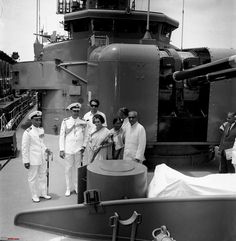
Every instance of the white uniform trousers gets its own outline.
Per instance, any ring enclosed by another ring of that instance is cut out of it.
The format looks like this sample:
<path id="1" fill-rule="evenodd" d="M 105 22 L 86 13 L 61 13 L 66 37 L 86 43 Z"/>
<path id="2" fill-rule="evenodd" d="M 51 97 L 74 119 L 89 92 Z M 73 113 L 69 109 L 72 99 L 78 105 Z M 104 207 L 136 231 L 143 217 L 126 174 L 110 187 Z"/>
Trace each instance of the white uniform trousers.
<path id="1" fill-rule="evenodd" d="M 46 195 L 47 193 L 47 179 L 46 175 L 47 169 L 47 164 L 44 160 L 43 163 L 40 165 L 30 165 L 30 167 L 28 171 L 28 181 L 32 196 L 37 196 Z"/>
<path id="2" fill-rule="evenodd" d="M 78 179 L 77 168 L 81 166 L 82 164 L 82 155 L 80 151 L 75 154 L 65 154 L 65 170 L 66 188 L 67 190 L 71 190 L 73 184 L 75 190 L 78 192 L 77 188 L 78 186 Z"/>

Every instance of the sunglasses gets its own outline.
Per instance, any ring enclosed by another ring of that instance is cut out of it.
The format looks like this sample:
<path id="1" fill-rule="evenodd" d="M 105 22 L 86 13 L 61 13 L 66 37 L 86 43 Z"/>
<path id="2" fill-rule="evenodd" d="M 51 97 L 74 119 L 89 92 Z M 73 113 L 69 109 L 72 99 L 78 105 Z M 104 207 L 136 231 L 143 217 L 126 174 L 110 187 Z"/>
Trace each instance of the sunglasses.
<path id="1" fill-rule="evenodd" d="M 79 110 L 71 110 L 74 112 L 79 112 Z"/>
<path id="2" fill-rule="evenodd" d="M 131 117 L 128 117 L 128 119 L 135 119 L 137 117 L 133 116 L 129 116 Z"/>
<path id="3" fill-rule="evenodd" d="M 31 120 L 38 121 L 42 121 L 42 119 L 40 118 L 34 118 Z"/>
<path id="4" fill-rule="evenodd" d="M 89 105 L 92 107 L 98 107 L 98 105 Z"/>

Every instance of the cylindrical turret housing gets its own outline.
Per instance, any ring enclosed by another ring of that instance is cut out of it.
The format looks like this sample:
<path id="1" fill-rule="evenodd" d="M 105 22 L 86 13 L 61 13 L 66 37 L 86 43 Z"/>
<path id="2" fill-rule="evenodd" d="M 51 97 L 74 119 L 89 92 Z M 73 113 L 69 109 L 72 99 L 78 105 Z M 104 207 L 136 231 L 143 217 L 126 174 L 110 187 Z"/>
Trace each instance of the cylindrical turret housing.
<path id="1" fill-rule="evenodd" d="M 92 91 L 92 96 L 98 98 L 101 102 L 101 109 L 107 116 L 109 125 L 120 107 L 126 107 L 130 110 L 135 110 L 140 113 L 139 120 L 146 128 L 148 140 L 156 140 L 158 108 L 158 101 L 159 59 L 159 51 L 157 47 L 152 45 L 124 44 L 112 44 L 102 48 L 96 48 L 90 55 L 88 67 L 88 91 Z"/>

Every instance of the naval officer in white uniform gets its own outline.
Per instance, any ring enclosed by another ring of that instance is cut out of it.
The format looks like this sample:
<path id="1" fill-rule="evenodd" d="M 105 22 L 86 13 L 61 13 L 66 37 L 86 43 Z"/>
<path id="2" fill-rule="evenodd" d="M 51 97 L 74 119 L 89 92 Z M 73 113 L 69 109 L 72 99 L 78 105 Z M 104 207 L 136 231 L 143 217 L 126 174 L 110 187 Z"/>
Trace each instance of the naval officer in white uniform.
<path id="1" fill-rule="evenodd" d="M 44 140 L 44 130 L 41 126 L 42 111 L 33 111 L 29 116 L 30 121 L 31 119 L 32 125 L 24 131 L 22 139 L 22 158 L 25 168 L 28 169 L 28 181 L 30 188 L 33 202 L 38 202 L 40 201 L 39 197 L 43 197 L 45 199 L 51 199 L 51 196 L 47 195 L 47 179 L 46 174 L 47 170 L 46 157 L 51 153 L 49 149 L 45 147 Z"/>
<path id="2" fill-rule="evenodd" d="M 65 171 L 66 189 L 65 196 L 70 196 L 72 189 L 72 183 L 77 194 L 78 190 L 77 189 L 77 168 L 82 165 L 82 156 L 86 146 L 88 137 L 87 130 L 87 122 L 79 117 L 79 112 L 81 108 L 81 104 L 77 102 L 78 103 L 71 103 L 66 109 L 71 111 L 71 116 L 63 120 L 61 125 L 59 141 L 60 157 L 66 161 L 64 163 L 65 167 Z"/>

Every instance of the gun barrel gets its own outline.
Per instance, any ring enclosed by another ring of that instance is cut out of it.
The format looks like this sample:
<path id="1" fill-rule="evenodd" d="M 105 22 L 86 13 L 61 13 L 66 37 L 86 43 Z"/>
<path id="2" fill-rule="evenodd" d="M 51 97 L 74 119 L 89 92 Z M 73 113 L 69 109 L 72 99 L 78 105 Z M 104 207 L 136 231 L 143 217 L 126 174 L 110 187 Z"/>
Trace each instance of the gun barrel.
<path id="1" fill-rule="evenodd" d="M 186 79 L 192 78 L 205 75 L 210 73 L 228 69 L 235 68 L 236 66 L 236 55 L 230 57 L 222 59 L 209 63 L 198 66 L 191 69 L 180 71 L 175 72 L 173 73 L 173 77 L 175 81 L 180 81 Z"/>
<path id="2" fill-rule="evenodd" d="M 186 82 L 188 86 L 197 86 L 201 84 L 209 83 L 210 82 L 214 82 L 230 78 L 232 78 L 236 77 L 236 68 L 232 68 L 234 69 L 230 69 L 214 72 L 215 73 L 210 73 L 205 75 L 192 78 L 188 79 L 187 80 Z"/>

